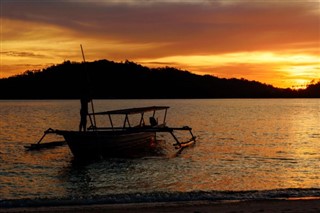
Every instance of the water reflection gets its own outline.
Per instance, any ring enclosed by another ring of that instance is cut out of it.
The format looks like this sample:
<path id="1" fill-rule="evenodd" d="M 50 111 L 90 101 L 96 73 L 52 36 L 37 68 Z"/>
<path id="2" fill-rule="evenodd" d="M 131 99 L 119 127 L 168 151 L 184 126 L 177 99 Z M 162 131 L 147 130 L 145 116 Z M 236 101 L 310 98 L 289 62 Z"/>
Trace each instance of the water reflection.
<path id="1" fill-rule="evenodd" d="M 168 105 L 172 107 L 168 110 L 167 123 L 171 126 L 179 126 L 188 125 L 193 128 L 193 132 L 197 137 L 197 143 L 193 148 L 183 150 L 182 155 L 176 155 L 176 150 L 171 146 L 174 142 L 171 137 L 158 135 L 166 142 L 162 150 L 163 156 L 150 156 L 146 158 L 128 159 L 110 159 L 81 164 L 75 162 L 67 146 L 38 152 L 26 152 L 23 146 L 39 140 L 44 130 L 50 127 L 56 129 L 78 128 L 78 101 L 47 101 L 1 102 L 0 143 L 0 175 L 1 195 L 7 198 L 40 197 L 91 196 L 118 193 L 165 191 L 220 190 L 254 190 L 301 187 L 301 188 L 318 187 L 320 183 L 319 159 L 320 141 L 319 127 L 320 115 L 320 100 L 265 100 L 261 100 L 99 100 L 94 102 L 97 111 L 152 105 Z"/>

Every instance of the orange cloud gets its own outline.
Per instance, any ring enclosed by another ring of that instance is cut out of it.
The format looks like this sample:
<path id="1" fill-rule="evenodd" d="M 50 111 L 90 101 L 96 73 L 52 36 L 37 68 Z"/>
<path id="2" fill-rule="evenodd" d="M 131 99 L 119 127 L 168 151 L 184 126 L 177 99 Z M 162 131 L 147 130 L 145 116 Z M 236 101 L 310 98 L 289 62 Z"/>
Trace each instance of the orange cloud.
<path id="1" fill-rule="evenodd" d="M 304 81 L 307 83 L 314 79 L 320 79 L 320 58 L 313 55 L 299 54 L 292 55 L 283 53 L 261 52 L 241 52 L 237 53 L 199 56 L 181 56 L 160 58 L 152 61 L 145 60 L 141 63 L 151 66 L 159 66 L 160 63 L 163 66 L 174 66 L 182 69 L 186 69 L 199 74 L 210 74 L 221 77 L 230 78 L 243 78 L 244 75 L 246 79 L 255 80 L 265 83 L 271 84 L 280 87 L 290 87 L 297 84 L 297 82 L 301 83 L 301 79 L 305 79 Z"/>
<path id="2" fill-rule="evenodd" d="M 309 80 L 319 78 L 320 36 L 320 13 L 319 2 L 309 1 L 300 2 L 284 1 L 279 2 L 243 1 L 207 1 L 203 0 L 195 1 L 168 1 L 164 0 L 146 1 L 121 1 L 117 0 L 92 2 L 88 1 L 7 1 L 2 2 L 1 33 L 1 77 L 12 75 L 15 66 L 19 71 L 23 64 L 42 64 L 59 63 L 65 60 L 81 60 L 79 45 L 84 45 L 87 60 L 95 60 L 105 58 L 118 61 L 127 59 L 148 64 L 170 64 L 199 73 L 210 73 L 223 77 L 241 77 L 273 84 L 277 86 L 286 87 L 295 81 L 291 80 L 299 73 L 299 79 Z M 300 63 L 296 63 L 297 57 L 301 57 Z"/>

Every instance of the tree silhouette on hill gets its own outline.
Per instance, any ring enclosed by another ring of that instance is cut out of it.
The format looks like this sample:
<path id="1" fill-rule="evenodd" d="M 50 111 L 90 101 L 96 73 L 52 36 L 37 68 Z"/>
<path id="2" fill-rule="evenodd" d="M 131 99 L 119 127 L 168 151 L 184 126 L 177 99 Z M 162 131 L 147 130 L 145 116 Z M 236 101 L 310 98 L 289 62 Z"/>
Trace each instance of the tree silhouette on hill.
<path id="1" fill-rule="evenodd" d="M 320 98 L 320 82 L 313 82 L 305 89 L 297 90 L 276 88 L 272 86 L 255 81 L 251 81 L 244 79 L 228 79 L 207 75 L 202 76 L 198 75 L 171 67 L 155 68 L 149 68 L 130 61 L 120 62 L 120 63 L 107 60 L 99 60 L 97 61 L 81 63 L 67 61 L 41 70 L 27 71 L 25 73 L 0 80 L 0 99 L 79 99 L 83 93 L 88 93 L 93 98 L 104 99 L 113 98 L 117 99 L 136 98 L 145 98 L 149 99 L 156 98 Z"/>

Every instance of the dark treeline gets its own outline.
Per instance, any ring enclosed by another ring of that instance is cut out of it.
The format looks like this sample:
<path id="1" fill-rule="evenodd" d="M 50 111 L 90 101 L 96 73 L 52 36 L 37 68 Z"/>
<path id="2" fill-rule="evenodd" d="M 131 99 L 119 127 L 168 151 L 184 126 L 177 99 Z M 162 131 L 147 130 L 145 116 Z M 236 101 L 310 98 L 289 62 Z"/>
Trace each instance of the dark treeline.
<path id="1" fill-rule="evenodd" d="M 56 65 L 37 71 L 26 71 L 25 73 L 0 80 L 0 87 L 1 91 L 0 99 L 77 99 L 83 94 L 87 93 L 93 98 L 99 99 L 118 98 L 124 99 L 135 98 L 243 98 L 320 98 L 320 82 L 311 83 L 306 89 L 297 90 L 276 88 L 272 86 L 255 81 L 250 81 L 243 79 L 231 79 L 219 78 L 209 75 L 199 75 L 169 67 L 161 68 L 150 68 L 128 61 L 121 63 L 105 60 L 93 61 L 95 62 L 79 63 L 67 61 L 61 64 Z"/>

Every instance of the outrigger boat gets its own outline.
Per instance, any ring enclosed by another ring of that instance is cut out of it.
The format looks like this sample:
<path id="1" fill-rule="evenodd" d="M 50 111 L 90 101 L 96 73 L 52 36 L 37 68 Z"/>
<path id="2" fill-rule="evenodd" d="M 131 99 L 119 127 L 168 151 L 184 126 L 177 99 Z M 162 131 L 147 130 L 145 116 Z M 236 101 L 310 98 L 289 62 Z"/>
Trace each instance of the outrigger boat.
<path id="1" fill-rule="evenodd" d="M 192 134 L 192 130 L 189 126 L 177 127 L 168 127 L 166 124 L 166 119 L 168 106 L 153 106 L 115 110 L 95 113 L 92 100 L 90 100 L 92 109 L 92 113 L 85 112 L 83 117 L 89 117 L 91 124 L 88 129 L 84 127 L 85 131 L 81 131 L 81 127 L 79 131 L 59 130 L 55 130 L 50 128 L 44 132 L 44 134 L 38 142 L 25 147 L 30 150 L 53 147 L 65 144 L 64 142 L 59 142 L 41 143 L 44 137 L 48 134 L 55 134 L 63 136 L 75 158 L 81 159 L 107 157 L 128 157 L 148 151 L 152 151 L 156 146 L 158 142 L 157 137 L 157 133 L 170 133 L 175 141 L 173 145 L 176 149 L 179 149 L 177 153 L 180 153 L 184 148 L 193 144 L 196 142 L 196 137 Z M 187 131 L 191 134 L 190 138 L 182 142 L 175 134 L 176 131 Z M 102 117 L 107 115 L 108 119 L 103 119 L 104 123 L 109 119 L 109 125 L 101 126 L 97 126 L 97 116 Z M 115 115 L 124 116 L 124 118 L 121 125 L 116 126 L 113 118 Z M 139 121 L 137 125 L 131 125 L 129 117 L 136 115 L 140 115 Z M 164 112 L 162 121 L 160 123 L 154 116 L 160 111 Z M 152 112 L 152 116 L 149 117 L 149 123 L 145 122 L 145 115 Z M 86 62 L 83 51 L 82 45 L 80 45 L 84 63 Z"/>
<path id="2" fill-rule="evenodd" d="M 93 113 L 89 113 L 88 116 L 91 124 L 86 131 L 78 131 L 58 130 L 48 129 L 42 138 L 47 134 L 55 134 L 63 136 L 75 158 L 80 159 L 118 157 L 127 157 L 138 156 L 143 153 L 151 151 L 155 148 L 160 140 L 157 139 L 157 133 L 169 133 L 172 137 L 174 141 L 173 147 L 181 153 L 182 149 L 195 143 L 196 139 L 192 132 L 192 128 L 188 126 L 178 127 L 168 127 L 166 124 L 167 111 L 170 106 L 149 106 L 147 107 L 131 108 Z M 190 138 L 186 140 L 186 136 L 182 138 L 187 141 L 182 141 L 174 134 L 178 131 L 189 132 Z M 131 121 L 131 116 L 135 116 L 138 123 L 134 125 Z M 102 124 L 106 122 L 105 126 L 97 126 L 98 115 Z M 36 148 L 41 145 L 41 139 L 37 144 L 34 144 L 30 147 Z M 156 115 L 161 114 L 162 119 L 156 119 Z M 145 116 L 150 115 L 148 123 L 145 118 Z M 123 120 L 119 122 L 119 116 Z M 115 125 L 115 119 L 119 124 Z M 114 117 L 118 115 L 117 119 Z"/>

